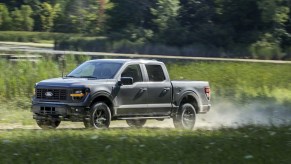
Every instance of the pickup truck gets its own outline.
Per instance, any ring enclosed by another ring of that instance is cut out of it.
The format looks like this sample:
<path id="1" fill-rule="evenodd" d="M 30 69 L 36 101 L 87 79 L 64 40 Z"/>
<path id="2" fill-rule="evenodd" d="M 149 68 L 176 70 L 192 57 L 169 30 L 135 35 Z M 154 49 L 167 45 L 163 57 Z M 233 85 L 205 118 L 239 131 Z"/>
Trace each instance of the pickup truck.
<path id="1" fill-rule="evenodd" d="M 86 128 L 108 128 L 112 120 L 125 120 L 130 127 L 141 127 L 146 123 L 147 119 L 155 119 L 161 121 L 165 119 L 172 118 L 175 127 L 183 129 L 193 129 L 196 121 L 196 114 L 205 113 L 209 111 L 211 106 L 210 101 L 210 90 L 209 83 L 205 81 L 170 81 L 168 72 L 164 63 L 154 60 L 130 59 L 98 59 L 84 62 L 66 76 L 59 78 L 55 78 L 41 81 L 35 84 L 35 94 L 32 99 L 32 105 L 31 110 L 38 126 L 44 129 L 52 129 L 57 128 L 62 121 L 83 122 Z"/>

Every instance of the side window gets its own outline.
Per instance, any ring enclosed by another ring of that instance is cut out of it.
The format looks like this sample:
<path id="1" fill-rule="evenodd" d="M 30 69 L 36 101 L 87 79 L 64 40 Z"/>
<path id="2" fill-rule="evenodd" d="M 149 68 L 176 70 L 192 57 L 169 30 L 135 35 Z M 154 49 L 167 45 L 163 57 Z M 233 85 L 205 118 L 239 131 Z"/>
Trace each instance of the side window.
<path id="1" fill-rule="evenodd" d="M 139 65 L 129 65 L 123 72 L 121 75 L 121 77 L 132 77 L 133 79 L 133 83 L 138 82 L 144 81 L 143 80 L 141 70 Z"/>
<path id="2" fill-rule="evenodd" d="M 148 71 L 149 81 L 159 82 L 160 81 L 164 81 L 166 79 L 162 68 L 161 65 L 146 65 L 147 73 Z"/>

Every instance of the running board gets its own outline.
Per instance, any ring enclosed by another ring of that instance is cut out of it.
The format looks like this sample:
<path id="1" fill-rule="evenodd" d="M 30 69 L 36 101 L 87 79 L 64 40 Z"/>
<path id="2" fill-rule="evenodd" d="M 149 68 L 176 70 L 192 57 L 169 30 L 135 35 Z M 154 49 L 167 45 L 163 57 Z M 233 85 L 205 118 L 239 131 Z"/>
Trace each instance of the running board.
<path id="1" fill-rule="evenodd" d="M 120 117 L 116 119 L 119 120 L 129 120 L 144 119 L 169 119 L 172 117 L 168 116 L 161 116 L 159 117 Z"/>

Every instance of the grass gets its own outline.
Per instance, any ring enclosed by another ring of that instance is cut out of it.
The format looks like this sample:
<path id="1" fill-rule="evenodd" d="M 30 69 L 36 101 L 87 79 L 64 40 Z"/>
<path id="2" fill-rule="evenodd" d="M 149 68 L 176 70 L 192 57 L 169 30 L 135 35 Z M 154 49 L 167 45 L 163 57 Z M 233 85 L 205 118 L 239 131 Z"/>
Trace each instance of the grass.
<path id="1" fill-rule="evenodd" d="M 236 129 L 221 129 L 213 131 L 202 130 L 190 131 L 183 131 L 172 129 L 145 128 L 141 129 L 119 128 L 107 130 L 88 130 L 74 129 L 46 131 L 42 130 L 4 130 L 0 131 L 0 163 L 22 163 L 25 161 L 28 163 L 122 163 L 231 163 L 235 162 L 240 163 L 290 163 L 291 159 L 291 142 L 290 138 L 291 134 L 291 127 L 255 127 L 249 126 Z"/>
<path id="2" fill-rule="evenodd" d="M 213 100 L 220 98 L 225 98 L 242 102 L 255 99 L 259 99 L 269 101 L 274 101 L 282 103 L 286 103 L 291 102 L 291 74 L 285 73 L 291 70 L 291 64 L 252 63 L 234 62 L 213 62 L 202 61 L 198 62 L 178 63 L 168 63 L 167 66 L 172 80 L 202 80 L 209 81 L 212 89 L 212 96 Z M 47 78 L 60 77 L 62 68 L 60 62 L 50 59 L 46 59 L 34 64 L 26 62 L 18 63 L 14 63 L 8 62 L 4 59 L 0 59 L 0 71 L 0 96 L 5 99 L 9 100 L 16 97 L 24 97 L 29 98 L 32 96 L 34 83 Z M 79 64 L 91 58 L 87 56 L 67 56 L 65 64 L 65 73 L 69 72 Z"/>
<path id="3" fill-rule="evenodd" d="M 291 69 L 291 64 L 281 64 L 259 63 L 226 62 L 190 62 L 186 64 L 185 63 L 175 64 L 169 64 L 168 67 L 169 72 L 172 79 L 185 80 L 202 80 L 209 81 L 212 88 L 212 93 L 214 98 L 225 98 L 233 100 L 245 101 L 257 99 L 262 99 L 280 102 L 282 103 L 287 102 L 291 102 L 291 74 L 284 73 Z"/>
<path id="4" fill-rule="evenodd" d="M 184 131 L 168 128 L 147 128 L 137 129 L 112 127 L 107 130 L 85 130 L 81 124 L 74 129 L 66 128 L 54 130 L 22 129 L 16 129 L 22 126 L 36 127 L 35 123 L 30 112 L 30 97 L 32 96 L 34 83 L 43 79 L 61 76 L 61 67 L 58 62 L 50 58 L 36 63 L 11 63 L 4 59 L 0 60 L 0 105 L 0 126 L 15 126 L 15 129 L 1 128 L 0 133 L 0 163 L 109 163 L 235 163 L 291 163 L 291 125 L 278 127 L 246 126 L 235 129 L 225 128 L 214 130 L 206 130 L 200 129 L 193 131 Z M 247 104 L 249 101 L 258 100 L 263 103 L 273 101 L 275 105 L 287 107 L 291 102 L 291 74 L 285 73 L 291 70 L 291 64 L 242 63 L 234 62 L 188 62 L 186 63 L 168 63 L 167 65 L 172 79 L 181 80 L 204 80 L 209 81 L 212 88 L 213 105 L 221 100 L 227 100 L 231 102 L 240 102 L 235 105 Z M 91 58 L 84 56 L 66 56 L 65 69 L 67 73 L 80 63 Z M 61 122 L 63 127 L 70 123 Z"/>

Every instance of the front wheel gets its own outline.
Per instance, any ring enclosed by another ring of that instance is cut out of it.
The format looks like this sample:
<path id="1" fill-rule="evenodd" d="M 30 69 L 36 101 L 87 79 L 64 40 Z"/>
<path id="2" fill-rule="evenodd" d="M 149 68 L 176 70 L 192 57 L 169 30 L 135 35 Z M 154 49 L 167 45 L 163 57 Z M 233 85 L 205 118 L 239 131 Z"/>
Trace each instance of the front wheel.
<path id="1" fill-rule="evenodd" d="M 146 119 L 133 119 L 129 120 L 126 120 L 127 124 L 131 127 L 140 128 L 144 126 L 146 122 Z"/>
<path id="2" fill-rule="evenodd" d="M 51 120 L 36 120 L 37 125 L 41 128 L 44 129 L 55 129 L 60 125 L 61 121 Z"/>
<path id="3" fill-rule="evenodd" d="M 185 129 L 190 130 L 192 130 L 194 127 L 196 119 L 196 113 L 195 108 L 192 104 L 188 103 L 186 103 L 181 105 L 177 114 L 173 119 L 173 121 L 175 128 Z"/>
<path id="4" fill-rule="evenodd" d="M 90 118 L 89 122 L 85 121 L 84 120 L 84 124 L 86 128 L 90 128 L 90 127 L 98 129 L 103 128 L 108 128 L 110 124 L 111 120 L 111 113 L 109 108 L 106 103 L 100 102 L 96 102 L 91 108 Z"/>

